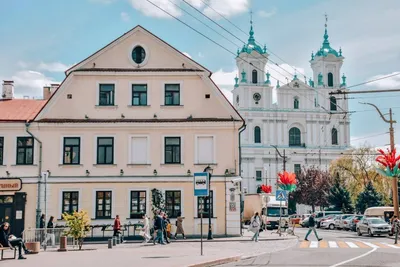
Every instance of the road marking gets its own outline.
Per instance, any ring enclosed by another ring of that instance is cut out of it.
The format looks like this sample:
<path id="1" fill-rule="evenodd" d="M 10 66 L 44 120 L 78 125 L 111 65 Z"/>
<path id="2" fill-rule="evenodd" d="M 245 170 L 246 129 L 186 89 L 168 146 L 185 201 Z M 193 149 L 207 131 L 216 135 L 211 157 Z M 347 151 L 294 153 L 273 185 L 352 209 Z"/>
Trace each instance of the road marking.
<path id="1" fill-rule="evenodd" d="M 400 249 L 400 247 L 395 245 L 384 243 L 382 243 L 391 248 L 393 248 Z"/>
<path id="2" fill-rule="evenodd" d="M 352 242 L 344 242 L 351 248 L 358 248 L 358 246 Z"/>
<path id="3" fill-rule="evenodd" d="M 331 267 L 337 267 L 353 261 L 364 257 L 372 253 L 378 249 L 376 248 L 371 249 L 373 250 L 368 251 L 368 252 L 356 257 L 350 259 L 336 264 L 334 265 L 329 266 Z"/>
<path id="4" fill-rule="evenodd" d="M 300 248 L 308 248 L 310 243 L 309 241 L 303 241 L 302 243 L 301 241 Z"/>
<path id="5" fill-rule="evenodd" d="M 320 241 L 319 246 L 321 248 L 328 248 L 328 242 L 326 241 Z"/>
<path id="6" fill-rule="evenodd" d="M 376 249 L 380 247 L 376 245 L 369 242 L 366 242 L 362 241 L 363 243 L 372 248 L 375 248 Z"/>
<path id="7" fill-rule="evenodd" d="M 318 241 L 311 241 L 310 247 L 308 248 L 318 248 Z"/>
<path id="8" fill-rule="evenodd" d="M 338 248 L 338 247 L 337 243 L 333 241 L 329 241 L 328 244 L 329 242 L 329 247 L 332 248 Z"/>
<path id="9" fill-rule="evenodd" d="M 339 247 L 342 248 L 348 248 L 348 246 L 345 242 L 341 241 L 337 241 Z"/>
<path id="10" fill-rule="evenodd" d="M 365 244 L 361 242 L 357 241 L 358 242 L 353 242 L 360 248 L 371 248 Z"/>
<path id="11" fill-rule="evenodd" d="M 388 246 L 382 243 L 374 243 L 381 248 L 390 248 Z"/>

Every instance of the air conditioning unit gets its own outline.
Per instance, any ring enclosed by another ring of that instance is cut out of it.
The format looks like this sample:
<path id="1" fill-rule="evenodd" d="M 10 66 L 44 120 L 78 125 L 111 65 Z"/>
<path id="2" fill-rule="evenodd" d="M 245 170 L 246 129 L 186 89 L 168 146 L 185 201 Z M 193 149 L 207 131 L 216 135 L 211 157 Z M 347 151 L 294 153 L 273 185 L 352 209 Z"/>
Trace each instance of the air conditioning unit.
<path id="1" fill-rule="evenodd" d="M 236 174 L 236 169 L 235 168 L 231 168 L 230 170 L 229 168 L 229 173 L 232 175 Z"/>

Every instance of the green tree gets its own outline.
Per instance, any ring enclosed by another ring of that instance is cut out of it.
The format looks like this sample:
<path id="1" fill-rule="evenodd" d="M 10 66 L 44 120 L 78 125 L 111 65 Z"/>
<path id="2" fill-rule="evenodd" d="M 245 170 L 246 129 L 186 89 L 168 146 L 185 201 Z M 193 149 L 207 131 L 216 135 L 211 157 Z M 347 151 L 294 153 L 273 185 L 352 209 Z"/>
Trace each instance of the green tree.
<path id="1" fill-rule="evenodd" d="M 331 209 L 332 209 L 336 211 L 341 211 L 344 213 L 353 213 L 354 209 L 353 205 L 351 200 L 349 191 L 343 185 L 338 174 L 337 175 L 334 182 L 334 183 L 330 189 L 330 193 L 328 199 L 329 204 L 331 205 Z"/>
<path id="2" fill-rule="evenodd" d="M 63 220 L 65 220 L 68 227 L 69 228 L 65 231 L 65 235 L 68 236 L 72 237 L 76 240 L 78 241 L 78 246 L 80 251 L 82 249 L 83 241 L 87 234 L 90 230 L 90 219 L 87 212 L 86 211 L 82 211 L 76 212 L 76 211 L 71 214 L 67 213 L 62 214 Z"/>
<path id="3" fill-rule="evenodd" d="M 324 207 L 328 206 L 328 201 L 329 191 L 331 184 L 331 176 L 327 171 L 323 171 L 315 167 L 311 167 L 304 170 L 297 175 L 297 187 L 293 194 L 294 199 L 296 199 L 298 204 L 303 204 L 311 206 L 314 213 L 315 207 L 318 206 Z"/>
<path id="4" fill-rule="evenodd" d="M 381 194 L 377 192 L 375 188 L 372 183 L 373 182 L 369 182 L 365 188 L 364 191 L 359 194 L 357 198 L 356 205 L 356 210 L 361 213 L 363 214 L 366 209 L 370 207 L 382 206 L 383 204 L 383 199 Z"/>

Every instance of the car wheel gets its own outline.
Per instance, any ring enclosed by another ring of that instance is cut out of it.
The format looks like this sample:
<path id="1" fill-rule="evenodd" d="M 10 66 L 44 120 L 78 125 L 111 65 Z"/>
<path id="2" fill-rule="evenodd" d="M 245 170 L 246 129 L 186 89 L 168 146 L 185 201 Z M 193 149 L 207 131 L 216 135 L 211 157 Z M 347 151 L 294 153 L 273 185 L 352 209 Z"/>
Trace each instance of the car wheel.
<path id="1" fill-rule="evenodd" d="M 362 236 L 362 234 L 359 228 L 357 230 L 357 234 L 358 236 Z"/>
<path id="2" fill-rule="evenodd" d="M 373 237 L 373 235 L 370 229 L 368 229 L 368 235 L 371 237 Z"/>
<path id="3" fill-rule="evenodd" d="M 389 236 L 393 236 L 393 233 L 389 233 Z"/>
<path id="4" fill-rule="evenodd" d="M 334 230 L 335 228 L 334 224 L 330 224 L 329 227 L 330 230 Z"/>

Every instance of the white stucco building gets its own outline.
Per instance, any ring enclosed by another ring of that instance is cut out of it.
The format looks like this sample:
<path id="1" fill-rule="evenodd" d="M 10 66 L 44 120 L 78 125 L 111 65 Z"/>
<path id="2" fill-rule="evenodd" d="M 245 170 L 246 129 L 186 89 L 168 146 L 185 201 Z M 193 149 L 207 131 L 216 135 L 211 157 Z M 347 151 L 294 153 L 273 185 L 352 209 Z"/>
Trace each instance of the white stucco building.
<path id="1" fill-rule="evenodd" d="M 247 128 L 241 135 L 241 171 L 244 193 L 256 193 L 258 186 L 262 184 L 271 184 L 274 192 L 276 188 L 277 173 L 283 170 L 283 159 L 278 155 L 277 150 L 287 157 L 286 170 L 291 171 L 298 171 L 301 167 L 314 165 L 326 169 L 331 161 L 336 158 L 350 146 L 349 117 L 347 113 L 349 101 L 330 97 L 329 92 L 339 89 L 345 90 L 346 84 L 346 77 L 340 72 L 344 60 L 341 49 L 337 51 L 331 47 L 328 38 L 327 28 L 325 28 L 324 40 L 322 45 L 316 54 L 312 54 L 310 62 L 313 75 L 307 83 L 296 76 L 290 76 L 291 81 L 285 84 L 281 81 L 277 81 L 276 87 L 271 86 L 272 77 L 265 71 L 269 55 L 266 47 L 262 48 L 255 41 L 252 25 L 248 44 L 239 50 L 236 60 L 239 73 L 233 92 L 233 99 L 234 105 L 245 120 Z M 273 94 L 276 90 L 276 101 L 273 101 Z"/>

